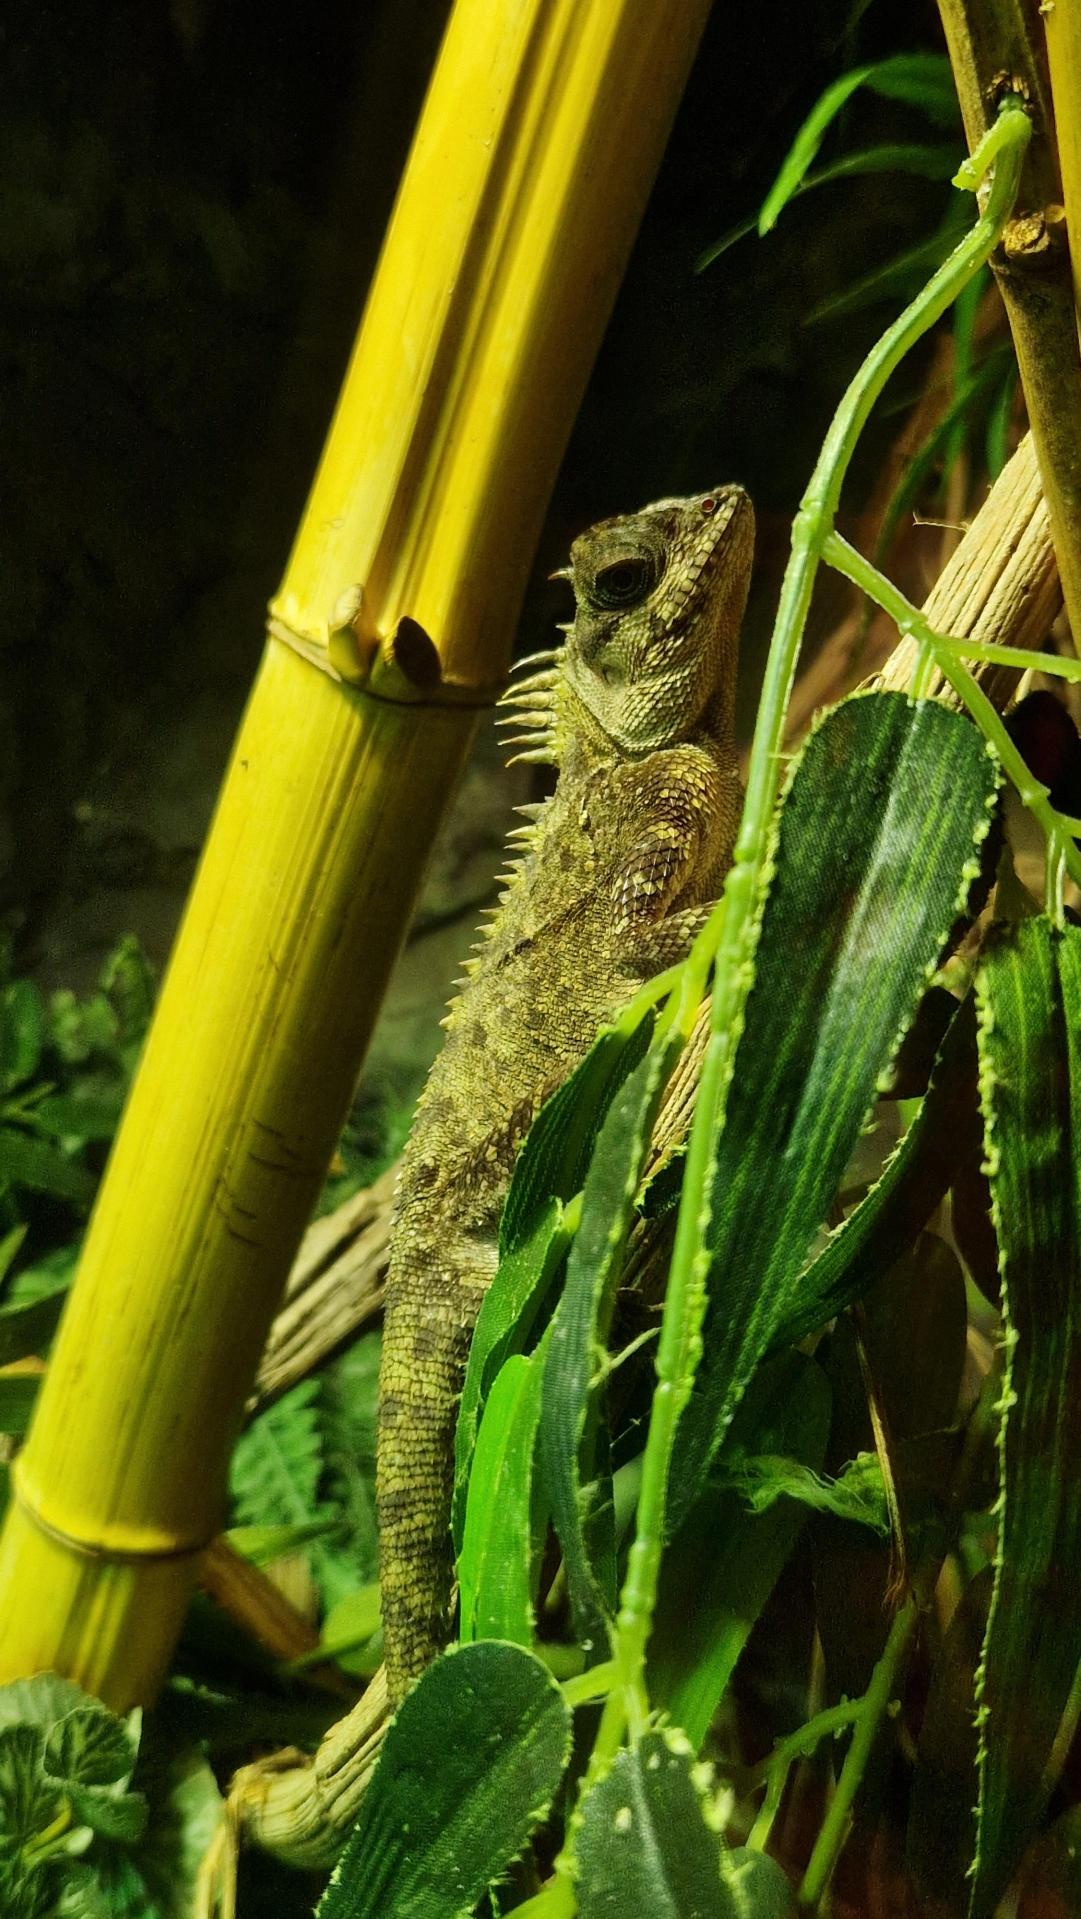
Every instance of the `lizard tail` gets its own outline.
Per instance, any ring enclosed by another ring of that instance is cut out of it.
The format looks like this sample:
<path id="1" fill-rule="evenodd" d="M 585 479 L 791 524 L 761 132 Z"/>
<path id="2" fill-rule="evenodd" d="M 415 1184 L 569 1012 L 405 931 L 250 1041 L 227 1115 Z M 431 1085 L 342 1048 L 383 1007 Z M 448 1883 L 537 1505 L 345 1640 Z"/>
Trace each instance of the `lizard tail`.
<path id="1" fill-rule="evenodd" d="M 449 1639 L 452 1561 L 448 1535 L 453 1472 L 454 1428 L 471 1324 L 443 1291 L 418 1299 L 409 1286 L 392 1287 L 386 1313 L 381 1374 L 377 1479 L 382 1610 L 389 1697 L 394 1707 Z"/>

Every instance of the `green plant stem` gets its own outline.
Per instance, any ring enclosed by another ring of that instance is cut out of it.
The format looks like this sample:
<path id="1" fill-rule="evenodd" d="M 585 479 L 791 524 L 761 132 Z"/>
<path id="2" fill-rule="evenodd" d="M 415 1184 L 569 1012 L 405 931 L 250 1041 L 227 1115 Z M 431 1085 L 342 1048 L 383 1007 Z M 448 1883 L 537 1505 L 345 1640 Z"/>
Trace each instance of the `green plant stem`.
<path id="1" fill-rule="evenodd" d="M 642 1711 L 645 1653 L 653 1613 L 664 1532 L 668 1474 L 677 1425 L 693 1379 L 705 1307 L 709 1257 L 705 1243 L 709 1173 L 742 1018 L 773 813 L 780 785 L 785 716 L 819 559 L 832 528 L 843 480 L 861 429 L 889 377 L 910 347 L 938 318 L 991 253 L 1012 205 L 1030 125 L 1023 111 L 1011 104 L 1005 108 L 971 163 L 975 181 L 992 153 L 997 161 L 985 208 L 969 234 L 872 350 L 842 400 L 797 515 L 764 682 L 749 765 L 746 802 L 724 898 L 696 942 L 687 971 L 693 976 L 714 956 L 712 1028 L 698 1092 L 657 1359 L 657 1380 L 644 1453 L 637 1521 L 617 1623 L 615 1657 L 624 1676 L 623 1699 L 613 1693 L 603 1714 L 595 1757 L 602 1762 L 615 1750 L 626 1722 Z"/>
<path id="2" fill-rule="evenodd" d="M 955 652 L 973 660 L 1022 669 L 1032 669 L 1073 682 L 1081 680 L 1081 659 L 1064 657 L 1058 655 L 949 635 L 944 637 Z"/>
<path id="3" fill-rule="evenodd" d="M 1001 716 L 958 656 L 958 650 L 948 637 L 937 634 L 920 611 L 869 561 L 833 531 L 824 542 L 823 557 L 888 612 L 902 633 L 914 637 L 933 657 L 937 669 L 958 696 L 992 748 L 1023 802 L 1040 824 L 1051 851 L 1077 885 L 1081 887 L 1081 854 L 1063 820 L 1050 803 L 1048 789 L 1035 778 L 1007 731 Z"/>
<path id="4" fill-rule="evenodd" d="M 895 1616 L 885 1647 L 860 1706 L 853 1736 L 839 1779 L 798 1892 L 798 1902 L 802 1907 L 816 1908 L 827 1885 L 845 1837 L 855 1796 L 863 1776 L 883 1717 L 888 1709 L 907 1647 L 918 1617 L 917 1603 L 911 1596 Z"/>
<path id="5" fill-rule="evenodd" d="M 816 1714 L 795 1732 L 778 1742 L 771 1753 L 754 1768 L 747 1781 L 749 1788 L 761 1783 L 778 1768 L 785 1769 L 796 1759 L 809 1756 L 821 1742 L 849 1728 L 860 1716 L 864 1709 L 866 1694 L 856 1699 L 843 1701 Z"/>

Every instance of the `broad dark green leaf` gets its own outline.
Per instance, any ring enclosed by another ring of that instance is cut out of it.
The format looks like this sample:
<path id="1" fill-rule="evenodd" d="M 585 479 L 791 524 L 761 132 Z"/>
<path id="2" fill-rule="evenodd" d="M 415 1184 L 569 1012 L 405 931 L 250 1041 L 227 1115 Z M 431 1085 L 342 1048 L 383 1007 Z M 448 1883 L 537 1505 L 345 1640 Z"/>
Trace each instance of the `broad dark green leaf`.
<path id="1" fill-rule="evenodd" d="M 735 1491 L 708 1487 L 665 1555 L 649 1654 L 649 1694 L 652 1702 L 683 1727 L 696 1750 L 700 1746 L 752 1628 L 774 1586 L 803 1526 L 806 1511 L 787 1500 L 760 1514 L 753 1514 Z M 785 1453 L 816 1470 L 822 1465 L 829 1428 L 831 1395 L 821 1367 L 801 1354 L 786 1353 L 765 1365 L 733 1422 L 730 1450 Z"/>
<path id="2" fill-rule="evenodd" d="M 619 1752 L 607 1774 L 584 1798 L 576 1840 L 578 1906 L 583 1919 L 627 1919 L 628 1913 L 656 1919 L 735 1919 L 740 1910 L 722 1877 L 721 1840 L 707 1821 L 704 1800 L 693 1774 L 694 1753 L 682 1731 L 648 1733 L 635 1747 Z"/>
<path id="3" fill-rule="evenodd" d="M 993 1206 L 999 1244 L 1006 1364 L 1001 1404 L 999 1534 L 993 1595 L 977 1690 L 981 1726 L 976 1858 L 970 1909 L 974 1919 L 985 1919 L 994 1911 L 1045 1809 L 1081 1703 L 1074 1692 L 1081 1641 L 1081 1166 L 1081 929 L 1054 930 L 1044 919 L 1030 919 L 998 937 L 986 949 L 977 980 L 981 1085 Z"/>
<path id="4" fill-rule="evenodd" d="M 814 1331 L 856 1299 L 910 1246 L 947 1191 L 959 1140 L 975 1129 L 975 1022 L 973 1002 L 969 999 L 958 1008 L 943 1039 L 921 1107 L 880 1177 L 808 1267 L 787 1316 L 775 1334 L 774 1344 L 791 1343 Z"/>
<path id="5" fill-rule="evenodd" d="M 455 1433 L 455 1480 L 452 1510 L 452 1530 L 456 1551 L 461 1553 L 470 1467 L 486 1396 L 505 1359 L 528 1346 L 538 1317 L 548 1301 L 572 1236 L 563 1225 L 563 1203 L 554 1197 L 535 1218 L 531 1231 L 502 1256 L 497 1273 L 485 1294 L 472 1338 Z"/>
<path id="6" fill-rule="evenodd" d="M 568 1258 L 566 1283 L 553 1319 L 542 1393 L 539 1456 L 546 1494 L 565 1560 L 568 1588 L 576 1629 L 586 1650 L 603 1657 L 607 1649 L 606 1623 L 614 1606 L 614 1538 L 602 1531 L 599 1538 L 590 1536 L 607 1501 L 607 1475 L 594 1441 L 603 1427 L 603 1361 L 623 1252 L 651 1133 L 671 1062 L 670 1051 L 658 1047 L 649 1051 L 617 1092 L 601 1127 L 584 1187 L 581 1222 Z"/>
<path id="7" fill-rule="evenodd" d="M 545 1340 L 534 1356 L 512 1355 L 499 1372 L 485 1405 L 470 1475 L 462 1549 L 457 1562 L 460 1600 L 460 1637 L 464 1642 L 491 1637 L 530 1647 L 533 1637 L 533 1462 L 547 1344 Z"/>
<path id="8" fill-rule="evenodd" d="M 436 1660 L 405 1699 L 389 1729 L 356 1826 L 317 1912 L 325 1919 L 467 1919 L 487 1887 L 523 1849 L 536 1825 L 547 1815 L 570 1752 L 571 1716 L 551 1675 L 539 1661 L 520 1647 L 486 1641 L 452 1650 Z"/>
<path id="9" fill-rule="evenodd" d="M 711 1272 L 701 1365 L 678 1432 L 671 1501 L 676 1518 L 685 1513 L 753 1373 L 784 1327 L 798 1319 L 807 1258 L 886 1070 L 978 869 L 978 849 L 989 828 L 998 777 L 981 737 L 967 720 L 936 703 L 880 694 L 852 698 L 830 713 L 812 735 L 795 769 L 781 813 L 776 854 L 723 1132 L 717 1142 L 705 1234 Z"/>

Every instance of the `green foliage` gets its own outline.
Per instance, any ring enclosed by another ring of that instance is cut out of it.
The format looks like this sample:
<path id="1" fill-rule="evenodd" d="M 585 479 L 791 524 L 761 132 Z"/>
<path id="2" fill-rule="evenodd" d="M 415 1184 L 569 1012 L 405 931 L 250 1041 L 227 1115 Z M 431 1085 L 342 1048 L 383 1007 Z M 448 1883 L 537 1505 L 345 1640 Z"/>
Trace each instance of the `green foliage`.
<path id="1" fill-rule="evenodd" d="M 970 1910 L 973 1919 L 989 1919 L 1049 1800 L 1081 1712 L 1078 1661 L 1081 1639 L 1081 1443 L 1081 1192 L 1076 1146 L 1081 1126 L 1081 929 L 1030 919 L 988 943 L 978 977 L 981 1092 L 1002 1284 L 1005 1365 L 1000 1406 L 1000 1496 L 994 1590 L 977 1684 L 980 1733 L 977 1841 Z"/>
<path id="2" fill-rule="evenodd" d="M 153 994 L 152 973 L 138 943 L 129 936 L 105 960 L 97 992 L 81 1001 L 69 992 L 55 992 L 48 1001 L 30 980 L 8 976 L 0 991 L 0 1213 L 10 1227 L 34 1216 L 34 1194 L 59 1202 L 68 1209 L 66 1224 L 84 1213 L 94 1193 L 102 1160 L 96 1149 L 114 1134 L 148 1020 Z"/>
<path id="3" fill-rule="evenodd" d="M 111 1919 L 187 1919 L 198 1864 L 220 1815 L 220 1801 L 211 1773 L 197 1753 L 175 1751 L 168 1759 L 139 1757 L 140 1715 L 119 1719 L 69 1681 L 47 1674 L 0 1688 L 0 1900 L 12 1919 L 46 1919 L 53 1914 L 99 1914 Z"/>
<path id="4" fill-rule="evenodd" d="M 645 1735 L 634 1748 L 619 1752 L 605 1777 L 584 1795 L 576 1841 L 578 1903 L 583 1919 L 621 1919 L 628 1911 L 654 1915 L 656 1919 L 733 1919 L 738 1910 L 722 1878 L 720 1837 L 709 1821 L 709 1805 L 695 1776 L 693 1750 L 683 1733 L 659 1732 Z"/>
<path id="5" fill-rule="evenodd" d="M 570 1715 L 552 1678 L 534 1657 L 518 1647 L 489 1640 L 445 1654 L 431 1666 L 404 1702 L 390 1728 L 357 1825 L 318 1910 L 323 1919 L 467 1919 L 483 1893 L 521 1851 L 551 1805 L 570 1753 Z"/>
<path id="6" fill-rule="evenodd" d="M 890 1062 L 975 875 L 998 779 L 981 741 L 965 720 L 930 702 L 915 706 L 899 696 L 873 695 L 850 700 L 825 719 L 804 750 L 786 797 L 730 1101 L 711 1176 L 711 1212 L 704 1236 L 712 1274 L 702 1360 L 680 1432 L 676 1497 L 681 1511 L 699 1485 L 757 1363 L 802 1320 L 802 1279 L 814 1234 L 824 1220 L 873 1099 L 876 1083 Z M 891 954 L 888 967 L 873 963 L 883 948 Z"/>

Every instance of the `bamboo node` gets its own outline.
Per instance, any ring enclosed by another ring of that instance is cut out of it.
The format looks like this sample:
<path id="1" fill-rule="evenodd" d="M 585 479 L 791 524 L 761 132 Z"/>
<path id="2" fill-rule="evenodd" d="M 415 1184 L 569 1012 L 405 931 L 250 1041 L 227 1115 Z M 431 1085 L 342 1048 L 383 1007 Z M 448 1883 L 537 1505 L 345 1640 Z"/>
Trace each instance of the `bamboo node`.
<path id="1" fill-rule="evenodd" d="M 74 1556 L 99 1563 L 124 1564 L 142 1564 L 181 1560 L 202 1556 L 217 1535 L 215 1531 L 196 1540 L 171 1539 L 160 1528 L 147 1533 L 144 1539 L 136 1539 L 137 1528 L 118 1527 L 114 1536 L 107 1529 L 97 1538 L 75 1534 L 47 1518 L 24 1487 L 20 1456 L 11 1468 L 10 1489 L 12 1499 L 37 1531 L 48 1540 Z"/>

